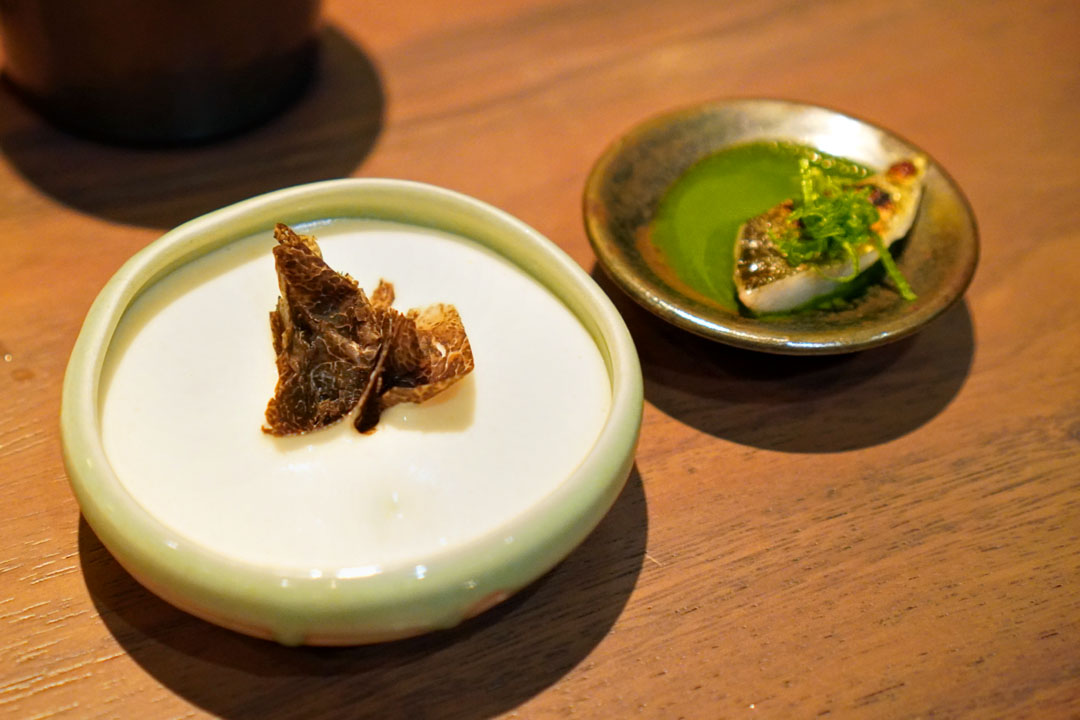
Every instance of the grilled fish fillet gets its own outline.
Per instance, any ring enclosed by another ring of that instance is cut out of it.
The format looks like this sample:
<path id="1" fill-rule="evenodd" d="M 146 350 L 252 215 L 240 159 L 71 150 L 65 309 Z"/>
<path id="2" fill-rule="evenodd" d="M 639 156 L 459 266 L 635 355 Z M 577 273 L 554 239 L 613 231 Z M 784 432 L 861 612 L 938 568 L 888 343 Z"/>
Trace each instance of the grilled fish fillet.
<path id="1" fill-rule="evenodd" d="M 844 280 L 850 279 L 855 268 L 851 259 L 828 265 L 806 263 L 792 267 L 770 237 L 791 228 L 795 221 L 790 219 L 795 202 L 787 200 L 743 224 L 739 229 L 735 245 L 734 281 L 740 301 L 754 313 L 772 313 L 792 310 L 816 298 L 834 292 Z M 907 234 L 914 220 L 920 199 L 927 164 L 925 157 L 918 156 L 892 164 L 885 172 L 859 181 L 858 186 L 871 187 L 870 199 L 878 210 L 879 220 L 870 228 L 880 235 L 886 248 Z M 858 268 L 860 272 L 868 268 L 880 258 L 875 244 L 869 241 L 859 248 Z"/>

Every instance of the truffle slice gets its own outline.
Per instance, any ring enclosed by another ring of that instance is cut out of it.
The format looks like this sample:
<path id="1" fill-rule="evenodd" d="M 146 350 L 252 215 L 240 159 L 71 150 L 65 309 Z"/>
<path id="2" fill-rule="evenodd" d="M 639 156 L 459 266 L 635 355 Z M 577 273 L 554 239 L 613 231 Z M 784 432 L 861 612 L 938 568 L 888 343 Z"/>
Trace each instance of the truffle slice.
<path id="1" fill-rule="evenodd" d="M 281 294 L 270 319 L 279 378 L 275 392 L 266 409 L 265 432 L 279 436 L 300 434 L 333 424 L 356 410 L 355 428 L 366 433 L 376 425 L 382 410 L 402 402 L 423 402 L 442 391 L 474 369 L 473 355 L 461 320 L 454 306 L 439 303 L 403 314 L 392 308 L 394 288 L 383 279 L 369 300 L 352 278 L 328 268 L 313 237 L 298 235 L 285 225 L 277 224 L 274 233 L 279 244 L 273 250 Z"/>
<path id="2" fill-rule="evenodd" d="M 377 312 L 352 278 L 335 272 L 325 264 L 314 238 L 299 235 L 279 223 L 274 232 L 278 244 L 273 250 L 281 294 L 276 309 L 269 314 L 279 378 L 275 392 L 266 409 L 266 432 L 280 436 L 304 433 L 337 422 L 353 410 L 370 388 L 387 331 L 383 313 Z"/>
<path id="3" fill-rule="evenodd" d="M 460 316 L 454 306 L 440 303 L 431 305 L 421 310 L 411 310 L 402 318 L 389 354 L 386 367 L 387 389 L 381 396 L 381 408 L 386 409 L 402 402 L 420 403 L 436 395 L 473 370 L 474 364 L 473 355 Z"/>

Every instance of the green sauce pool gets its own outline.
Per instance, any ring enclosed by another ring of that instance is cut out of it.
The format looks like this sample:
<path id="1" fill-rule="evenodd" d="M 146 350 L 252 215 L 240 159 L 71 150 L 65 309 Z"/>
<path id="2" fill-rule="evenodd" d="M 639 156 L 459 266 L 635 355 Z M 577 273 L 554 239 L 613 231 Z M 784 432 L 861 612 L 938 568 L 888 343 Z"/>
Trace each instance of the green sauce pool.
<path id="1" fill-rule="evenodd" d="M 645 260 L 660 277 L 675 289 L 706 303 L 716 305 L 733 312 L 740 311 L 733 280 L 734 244 L 739 227 L 747 220 L 790 198 L 800 196 L 799 159 L 805 158 L 828 174 L 848 178 L 862 178 L 871 174 L 871 170 L 852 161 L 828 155 L 808 147 L 788 142 L 768 141 L 736 145 L 702 159 L 679 178 L 662 198 L 650 229 L 640 249 Z"/>

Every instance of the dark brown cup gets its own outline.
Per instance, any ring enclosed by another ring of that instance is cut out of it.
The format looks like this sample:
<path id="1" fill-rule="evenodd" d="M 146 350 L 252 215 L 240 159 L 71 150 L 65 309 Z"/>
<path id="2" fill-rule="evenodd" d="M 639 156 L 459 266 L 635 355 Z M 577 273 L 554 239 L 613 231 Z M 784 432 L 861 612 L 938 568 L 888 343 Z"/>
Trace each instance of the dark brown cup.
<path id="1" fill-rule="evenodd" d="M 0 0 L 0 32 L 5 60 L 4 73 L 11 85 L 36 109 L 62 128 L 103 139 L 127 143 L 164 144 L 202 141 L 243 130 L 273 116 L 301 93 L 315 66 L 320 0 L 27 0 Z"/>

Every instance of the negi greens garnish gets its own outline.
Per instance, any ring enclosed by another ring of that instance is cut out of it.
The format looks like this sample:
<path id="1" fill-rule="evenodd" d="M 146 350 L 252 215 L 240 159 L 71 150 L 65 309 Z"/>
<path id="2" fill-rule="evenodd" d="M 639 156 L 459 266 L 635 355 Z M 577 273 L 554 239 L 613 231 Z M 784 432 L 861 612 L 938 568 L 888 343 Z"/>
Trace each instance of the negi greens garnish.
<path id="1" fill-rule="evenodd" d="M 776 246 L 791 266 L 835 264 L 849 258 L 853 267 L 851 275 L 837 279 L 844 282 L 853 279 L 860 273 L 859 258 L 872 245 L 879 253 L 885 270 L 906 300 L 914 300 L 916 296 L 897 266 L 879 234 L 871 228 L 881 217 L 871 198 L 872 189 L 853 180 L 829 175 L 805 158 L 799 158 L 801 198 L 795 198 L 789 230 L 773 237 Z"/>

